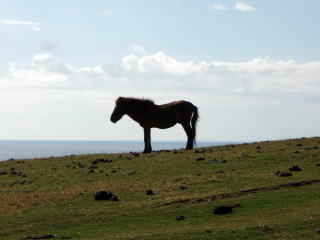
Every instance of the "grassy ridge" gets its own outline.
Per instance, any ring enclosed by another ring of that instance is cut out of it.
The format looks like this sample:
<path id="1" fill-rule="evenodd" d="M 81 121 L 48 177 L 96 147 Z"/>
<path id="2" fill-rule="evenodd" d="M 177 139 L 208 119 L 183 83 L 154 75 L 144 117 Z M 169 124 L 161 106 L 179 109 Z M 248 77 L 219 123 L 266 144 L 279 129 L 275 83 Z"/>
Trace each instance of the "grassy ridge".
<path id="1" fill-rule="evenodd" d="M 57 158 L 11 161 L 0 162 L 0 239 L 18 239 L 28 236 L 51 234 L 57 238 L 70 237 L 74 239 L 319 239 L 320 235 L 315 230 L 320 229 L 320 149 L 320 138 L 306 138 L 290 140 L 214 147 L 187 151 L 183 150 L 167 151 L 148 154 L 116 154 L 69 156 Z M 234 213 L 218 216 L 212 213 L 213 208 L 218 205 L 241 203 L 241 208 L 234 209 Z M 120 202 L 104 201 L 93 201 L 94 193 L 101 190 L 111 191 L 119 197 Z M 292 173 L 291 177 L 284 177 L 274 174 L 278 171 Z M 289 171 L 288 169 L 297 164 L 302 171 Z M 146 189 L 153 189 L 155 195 L 146 195 Z M 186 218 L 182 221 L 177 221 L 176 217 L 182 215 Z M 303 180 L 307 184 L 299 185 Z"/>

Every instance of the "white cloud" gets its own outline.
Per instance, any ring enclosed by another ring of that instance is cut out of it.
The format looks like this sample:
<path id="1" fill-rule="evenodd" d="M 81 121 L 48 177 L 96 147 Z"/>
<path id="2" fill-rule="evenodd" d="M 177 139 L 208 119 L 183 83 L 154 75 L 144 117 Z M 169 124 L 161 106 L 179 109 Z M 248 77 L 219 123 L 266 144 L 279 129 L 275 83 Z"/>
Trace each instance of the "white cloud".
<path id="1" fill-rule="evenodd" d="M 146 55 L 147 53 L 146 49 L 143 46 L 135 44 L 136 45 L 132 45 L 131 48 L 131 53 L 135 55 L 142 56 Z"/>
<path id="2" fill-rule="evenodd" d="M 246 12 L 244 11 L 252 11 L 256 9 L 252 6 L 246 3 L 241 2 L 237 2 L 234 7 L 236 10 L 242 11 Z"/>
<path id="3" fill-rule="evenodd" d="M 85 88 L 91 85 L 91 88 L 98 87 L 96 84 L 100 79 L 105 77 L 101 66 L 77 68 L 70 64 L 62 61 L 47 53 L 43 53 L 32 57 L 32 62 L 28 64 L 18 64 L 10 63 L 10 85 L 14 87 L 23 87 L 32 88 L 36 87 L 47 88 L 57 88 L 64 89 L 70 88 L 74 89 Z"/>
<path id="4" fill-rule="evenodd" d="M 36 55 L 32 57 L 32 60 L 35 62 L 48 61 L 53 59 L 54 58 L 50 55 L 46 53 L 41 54 L 37 55 Z"/>
<path id="5" fill-rule="evenodd" d="M 228 7 L 224 6 L 226 5 L 218 4 L 213 4 L 211 7 L 211 9 L 218 10 L 228 10 Z"/>
<path id="6" fill-rule="evenodd" d="M 34 56 L 31 63 L 25 64 L 11 64 L 9 75 L 0 78 L 0 87 L 4 89 L 59 89 L 64 92 L 82 90 L 89 90 L 93 92 L 101 92 L 113 97 L 119 95 L 129 95 L 166 98 L 187 96 L 191 99 L 202 102 L 219 105 L 244 105 L 311 104 L 320 102 L 320 61 L 301 63 L 290 60 L 255 59 L 243 62 L 222 62 L 214 61 L 210 62 L 204 61 L 198 63 L 181 61 L 167 55 L 163 51 L 152 55 L 140 56 L 131 55 L 124 57 L 121 63 L 109 65 L 101 65 L 85 67 L 76 67 L 69 63 L 60 60 L 48 54 L 42 54 Z M 96 98 L 93 94 L 92 99 Z"/>
<path id="7" fill-rule="evenodd" d="M 20 25 L 27 26 L 31 27 L 32 30 L 36 31 L 40 31 L 43 30 L 39 27 L 43 24 L 36 22 L 27 21 L 11 20 L 3 20 L 1 21 L 3 24 L 12 25 Z"/>

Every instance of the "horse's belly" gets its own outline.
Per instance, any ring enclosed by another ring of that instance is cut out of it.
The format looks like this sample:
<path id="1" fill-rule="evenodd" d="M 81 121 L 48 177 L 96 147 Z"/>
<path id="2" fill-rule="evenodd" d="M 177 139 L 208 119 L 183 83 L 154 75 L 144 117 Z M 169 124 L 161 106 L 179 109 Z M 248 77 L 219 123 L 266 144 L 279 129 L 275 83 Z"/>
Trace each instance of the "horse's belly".
<path id="1" fill-rule="evenodd" d="M 153 127 L 161 129 L 166 129 L 174 126 L 175 124 L 176 126 L 176 122 L 172 122 L 168 123 L 161 123 L 155 124 L 155 126 Z"/>

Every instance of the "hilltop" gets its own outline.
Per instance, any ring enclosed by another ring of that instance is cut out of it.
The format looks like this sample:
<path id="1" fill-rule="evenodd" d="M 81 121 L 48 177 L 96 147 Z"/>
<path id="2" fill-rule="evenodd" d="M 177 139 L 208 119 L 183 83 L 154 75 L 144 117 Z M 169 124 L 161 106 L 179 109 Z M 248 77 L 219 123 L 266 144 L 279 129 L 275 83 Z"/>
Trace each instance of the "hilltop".
<path id="1" fill-rule="evenodd" d="M 41 159 L 15 160 L 0 162 L 0 239 L 56 239 L 175 239 L 289 239 L 319 239 L 320 235 L 320 137 L 273 141 L 185 150 L 160 151 L 149 154 L 130 153 L 122 154 L 103 154 L 70 156 Z M 95 200 L 95 194 L 100 191 L 108 191 L 117 197 L 112 200 Z M 221 206 L 234 206 L 228 214 L 213 214 Z"/>

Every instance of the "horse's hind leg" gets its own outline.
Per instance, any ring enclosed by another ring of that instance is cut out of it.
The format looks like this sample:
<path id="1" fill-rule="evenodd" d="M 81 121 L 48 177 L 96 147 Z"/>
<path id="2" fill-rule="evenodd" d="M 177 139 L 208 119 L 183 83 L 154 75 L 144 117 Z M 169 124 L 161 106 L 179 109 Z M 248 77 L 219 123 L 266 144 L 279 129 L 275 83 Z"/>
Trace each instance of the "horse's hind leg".
<path id="1" fill-rule="evenodd" d="M 188 139 L 186 147 L 186 149 L 191 150 L 189 149 L 193 149 L 193 134 L 192 129 L 189 122 L 185 122 L 183 123 L 182 124 L 182 125 L 187 135 Z"/>
<path id="2" fill-rule="evenodd" d="M 144 153 L 150 153 L 152 151 L 151 142 L 151 129 L 149 128 L 144 128 L 144 140 L 145 146 Z"/>

